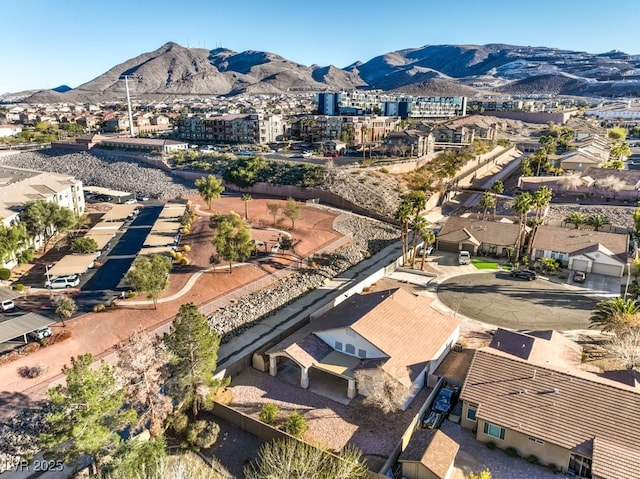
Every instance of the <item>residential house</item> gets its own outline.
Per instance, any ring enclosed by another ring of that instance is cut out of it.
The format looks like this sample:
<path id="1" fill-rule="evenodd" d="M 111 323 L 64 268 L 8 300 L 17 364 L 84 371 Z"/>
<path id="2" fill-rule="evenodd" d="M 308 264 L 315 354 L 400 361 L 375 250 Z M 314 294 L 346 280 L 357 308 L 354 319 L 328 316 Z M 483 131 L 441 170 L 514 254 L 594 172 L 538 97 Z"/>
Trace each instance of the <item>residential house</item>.
<path id="1" fill-rule="evenodd" d="M 16 125 L 8 125 L 0 124 L 0 137 L 7 137 L 14 136 L 18 134 L 22 131 L 23 127 Z"/>
<path id="2" fill-rule="evenodd" d="M 455 216 L 450 216 L 446 221 L 436 239 L 436 249 L 443 251 L 457 252 L 463 250 L 469 251 L 473 255 L 488 255 L 500 257 L 509 255 L 509 251 L 515 247 L 520 229 L 519 225 L 514 223 L 501 221 L 487 221 L 476 218 Z M 530 228 L 526 227 L 529 233 Z"/>
<path id="3" fill-rule="evenodd" d="M 567 153 L 561 156 L 555 161 L 564 171 L 571 172 L 583 172 L 587 169 L 593 167 L 599 167 L 603 165 L 604 161 L 601 157 L 596 156 L 587 151 L 575 150 Z"/>
<path id="4" fill-rule="evenodd" d="M 309 388 L 310 377 L 319 382 L 326 375 L 344 379 L 346 398 L 353 398 L 358 393 L 368 396 L 372 382 L 377 380 L 380 374 L 394 379 L 404 386 L 410 395 L 406 403 L 397 405 L 405 409 L 443 360 L 459 336 L 459 321 L 438 312 L 430 306 L 431 300 L 421 296 L 417 296 L 401 288 L 363 294 L 355 294 L 268 350 L 270 375 L 277 376 L 279 368 L 292 366 L 300 370 L 300 387 Z M 356 371 L 361 371 L 357 382 Z"/>
<path id="5" fill-rule="evenodd" d="M 568 269 L 617 277 L 621 277 L 624 273 L 628 256 L 629 238 L 628 234 L 622 234 L 545 225 L 540 225 L 536 231 L 532 246 L 532 259 L 545 258 L 554 258 Z"/>
<path id="6" fill-rule="evenodd" d="M 492 442 L 501 449 L 512 448 L 522 457 L 529 457 L 574 477 L 599 479 L 640 478 L 640 455 L 637 448 L 640 443 L 640 391 L 635 380 L 625 383 L 580 370 L 573 363 L 576 351 L 559 338 L 558 333 L 518 333 L 512 332 L 493 339 L 489 347 L 479 349 L 475 353 L 461 392 L 462 410 L 461 425 L 474 431 L 479 442 Z M 568 361 L 558 360 L 558 345 L 567 356 Z"/>
<path id="7" fill-rule="evenodd" d="M 434 152 L 434 139 L 432 134 L 416 130 L 404 130 L 397 132 L 390 132 L 384 140 L 385 146 L 388 151 L 395 155 L 402 156 L 424 156 Z"/>

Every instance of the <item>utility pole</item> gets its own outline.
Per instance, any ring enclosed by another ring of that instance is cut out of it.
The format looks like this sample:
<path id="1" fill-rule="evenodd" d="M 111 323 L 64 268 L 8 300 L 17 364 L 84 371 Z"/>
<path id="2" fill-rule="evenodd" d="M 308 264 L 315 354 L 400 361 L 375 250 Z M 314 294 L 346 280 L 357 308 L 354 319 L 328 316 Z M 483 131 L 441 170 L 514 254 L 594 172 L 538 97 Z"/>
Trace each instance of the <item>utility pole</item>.
<path id="1" fill-rule="evenodd" d="M 126 92 L 127 105 L 128 109 L 128 113 L 130 129 L 130 133 L 131 137 L 135 137 L 134 129 L 132 112 L 130 96 L 128 84 L 128 75 L 124 75 Z"/>

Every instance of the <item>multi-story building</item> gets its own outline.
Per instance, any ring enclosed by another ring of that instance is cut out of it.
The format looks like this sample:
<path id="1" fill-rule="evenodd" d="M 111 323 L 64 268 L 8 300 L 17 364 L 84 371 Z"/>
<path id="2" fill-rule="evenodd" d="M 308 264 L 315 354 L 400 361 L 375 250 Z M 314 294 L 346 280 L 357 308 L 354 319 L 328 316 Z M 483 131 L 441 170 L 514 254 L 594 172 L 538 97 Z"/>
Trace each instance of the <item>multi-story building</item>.
<path id="1" fill-rule="evenodd" d="M 20 220 L 20 212 L 24 204 L 30 201 L 41 199 L 50 202 L 57 202 L 60 206 L 72 209 L 77 216 L 81 216 L 85 210 L 85 203 L 82 182 L 73 176 L 4 166 L 0 166 L 0 220 L 7 227 Z M 33 245 L 36 249 L 42 246 L 42 238 L 33 238 Z M 16 264 L 15 259 L 2 266 L 11 268 Z"/>
<path id="2" fill-rule="evenodd" d="M 251 143 L 264 144 L 277 141 L 284 131 L 284 125 L 281 115 L 265 115 L 257 113 L 250 114 L 237 114 L 207 117 L 193 116 L 176 122 L 176 133 L 180 139 L 197 142 L 232 143 Z"/>
<path id="3" fill-rule="evenodd" d="M 297 118 L 291 125 L 290 135 L 292 139 L 306 141 L 311 143 L 338 139 L 350 145 L 359 145 L 365 143 L 381 142 L 387 134 L 398 129 L 400 121 L 398 117 L 368 116 L 330 116 L 310 115 Z"/>
<path id="4" fill-rule="evenodd" d="M 462 116 L 466 116 L 467 97 L 417 97 L 387 94 L 377 90 L 375 91 L 355 90 L 349 91 L 317 94 L 316 99 L 318 112 L 322 115 L 337 116 L 341 115 L 360 116 L 373 114 L 389 116 L 398 116 L 403 118 L 447 119 Z"/>

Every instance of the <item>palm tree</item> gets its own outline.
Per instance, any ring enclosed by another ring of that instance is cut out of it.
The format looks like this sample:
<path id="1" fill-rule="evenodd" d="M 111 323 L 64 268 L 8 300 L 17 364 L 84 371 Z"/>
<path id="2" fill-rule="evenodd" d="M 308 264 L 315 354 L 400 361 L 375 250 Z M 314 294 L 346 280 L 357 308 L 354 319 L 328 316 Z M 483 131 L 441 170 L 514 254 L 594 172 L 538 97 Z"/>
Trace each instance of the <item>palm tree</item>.
<path id="1" fill-rule="evenodd" d="M 413 269 L 415 266 L 416 252 L 417 248 L 418 236 L 423 236 L 422 232 L 427 229 L 428 223 L 424 217 L 418 215 L 413 218 L 411 225 L 413 235 L 412 242 L 411 252 L 409 260 Z M 423 245 L 423 252 L 426 248 L 426 245 Z"/>
<path id="2" fill-rule="evenodd" d="M 585 223 L 593 227 L 594 227 L 595 231 L 599 231 L 600 227 L 610 224 L 610 220 L 606 215 L 600 214 L 592 214 L 587 217 Z"/>
<path id="3" fill-rule="evenodd" d="M 547 207 L 550 203 L 553 197 L 553 193 L 551 189 L 547 186 L 543 186 L 534 192 L 533 197 L 533 202 L 536 209 L 536 217 L 535 215 L 536 222 L 540 217 L 543 209 Z"/>
<path id="4" fill-rule="evenodd" d="M 575 225 L 576 229 L 580 229 L 580 225 L 582 225 L 586 223 L 587 219 L 585 215 L 579 212 L 573 212 L 567 216 L 564 221 L 567 223 L 570 223 Z"/>
<path id="5" fill-rule="evenodd" d="M 401 243 L 402 247 L 403 263 L 406 261 L 407 253 L 407 242 L 408 236 L 409 226 L 412 210 L 411 206 L 408 201 L 403 199 L 398 206 L 394 214 L 394 219 L 400 222 L 401 228 Z"/>
<path id="6" fill-rule="evenodd" d="M 55 303 L 56 308 L 55 311 L 56 315 L 62 320 L 63 326 L 65 326 L 65 319 L 70 319 L 77 309 L 76 302 L 72 299 L 67 297 L 60 297 Z"/>
<path id="7" fill-rule="evenodd" d="M 533 205 L 533 197 L 530 192 L 525 192 L 518 195 L 513 206 L 514 211 L 518 212 L 519 216 L 519 230 L 514 250 L 515 257 L 513 262 L 517 262 L 519 259 L 526 228 L 527 216 Z"/>
<path id="8" fill-rule="evenodd" d="M 252 200 L 252 196 L 249 194 L 243 194 L 241 198 L 244 203 L 245 209 L 245 220 L 248 220 L 248 203 Z"/>
<path id="9" fill-rule="evenodd" d="M 483 220 L 486 220 L 487 214 L 488 209 L 493 208 L 495 209 L 495 205 L 496 201 L 494 195 L 489 191 L 485 191 L 482 196 L 480 200 L 480 205 L 483 209 Z"/>
<path id="10" fill-rule="evenodd" d="M 617 297 L 598 302 L 590 318 L 590 328 L 598 328 L 606 332 L 610 332 L 623 333 L 632 328 L 640 326 L 640 305 L 636 300 Z"/>
<path id="11" fill-rule="evenodd" d="M 496 180 L 491 187 L 490 190 L 494 195 L 493 217 L 494 221 L 496 218 L 497 200 L 498 194 L 502 194 L 504 191 L 504 185 L 502 181 L 500 180 Z"/>
<path id="12" fill-rule="evenodd" d="M 425 224 L 424 228 L 420 232 L 423 242 L 421 264 L 421 270 L 424 270 L 424 268 L 428 246 L 434 244 L 436 237 L 434 232 Z"/>

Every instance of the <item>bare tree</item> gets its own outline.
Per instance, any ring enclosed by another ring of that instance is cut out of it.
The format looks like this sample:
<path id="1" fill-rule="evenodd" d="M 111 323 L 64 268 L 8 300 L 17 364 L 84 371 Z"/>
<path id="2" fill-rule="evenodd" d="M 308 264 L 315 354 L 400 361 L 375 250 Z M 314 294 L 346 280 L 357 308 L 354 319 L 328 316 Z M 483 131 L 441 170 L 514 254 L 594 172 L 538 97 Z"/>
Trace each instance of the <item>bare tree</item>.
<path id="1" fill-rule="evenodd" d="M 640 365 L 640 328 L 635 327 L 629 330 L 624 333 L 613 336 L 606 344 L 606 348 L 614 359 L 621 361 L 626 368 L 638 368 Z"/>
<path id="2" fill-rule="evenodd" d="M 583 185 L 583 180 L 579 174 L 571 174 L 569 175 L 565 175 L 558 178 L 557 183 L 563 188 L 567 190 L 575 190 L 579 187 Z"/>
<path id="3" fill-rule="evenodd" d="M 122 343 L 116 347 L 117 360 L 116 367 L 116 374 L 123 384 L 125 388 L 128 401 L 138 414 L 139 422 L 138 427 L 148 427 L 150 434 L 155 437 L 162 433 L 164 420 L 172 409 L 171 398 L 161 392 L 164 379 L 163 369 L 168 360 L 168 355 L 159 341 L 148 332 L 143 330 L 138 330 Z"/>
<path id="4" fill-rule="evenodd" d="M 355 374 L 355 378 L 359 389 L 365 396 L 364 403 L 371 405 L 379 409 L 385 414 L 401 410 L 411 395 L 411 389 L 400 382 L 396 377 L 403 376 L 409 377 L 408 373 L 392 376 L 380 366 L 374 370 L 358 370 Z"/>

